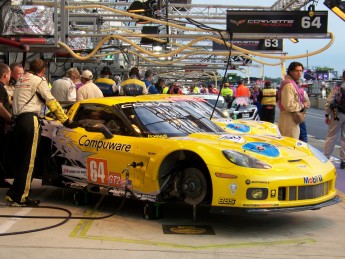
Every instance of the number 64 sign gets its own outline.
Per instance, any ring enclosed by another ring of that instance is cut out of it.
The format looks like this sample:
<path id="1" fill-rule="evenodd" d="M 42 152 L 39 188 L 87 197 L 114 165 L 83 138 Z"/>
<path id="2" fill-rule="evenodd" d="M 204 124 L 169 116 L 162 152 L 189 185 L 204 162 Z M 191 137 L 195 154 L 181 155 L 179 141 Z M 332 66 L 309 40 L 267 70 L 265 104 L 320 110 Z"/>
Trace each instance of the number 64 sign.
<path id="1" fill-rule="evenodd" d="M 237 34 L 244 33 L 263 33 L 272 35 L 273 34 L 327 34 L 328 11 L 315 11 L 312 16 L 308 11 L 237 11 L 227 10 L 227 30 Z"/>

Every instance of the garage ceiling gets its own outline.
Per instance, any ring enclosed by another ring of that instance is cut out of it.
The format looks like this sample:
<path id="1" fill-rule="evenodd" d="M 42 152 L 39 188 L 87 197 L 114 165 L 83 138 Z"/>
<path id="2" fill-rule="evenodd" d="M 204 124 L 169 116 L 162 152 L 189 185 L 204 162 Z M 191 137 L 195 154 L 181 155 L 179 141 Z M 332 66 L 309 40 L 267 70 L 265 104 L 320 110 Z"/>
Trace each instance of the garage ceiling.
<path id="1" fill-rule="evenodd" d="M 160 12 L 146 24 L 136 24 L 136 14 L 131 14 L 126 11 L 133 1 L 110 0 L 97 2 L 93 1 L 71 1 L 67 2 L 61 1 L 34 1 L 33 5 L 44 5 L 54 9 L 54 17 L 58 17 L 55 27 L 55 34 L 46 40 L 45 44 L 30 44 L 30 51 L 26 54 L 29 58 L 36 53 L 40 53 L 58 64 L 62 62 L 87 63 L 89 67 L 105 64 L 111 66 L 113 70 L 126 71 L 133 66 L 138 66 L 143 68 L 150 67 L 157 73 L 188 72 L 198 72 L 200 76 L 208 77 L 215 74 L 217 70 L 225 68 L 229 60 L 231 61 L 231 69 L 242 69 L 246 66 L 257 66 L 256 62 L 243 62 L 246 56 L 242 57 L 243 52 L 233 49 L 214 52 L 213 47 L 214 38 L 221 42 L 223 38 L 229 37 L 226 32 L 226 18 L 227 10 L 263 10 L 267 11 L 276 10 L 299 10 L 313 1 L 289 0 L 280 0 L 269 6 L 211 5 L 193 4 L 189 3 L 177 4 L 178 0 L 169 1 L 161 0 Z M 5 53 L 13 53 L 22 52 L 22 50 L 5 45 L 1 45 L 2 49 Z M 154 27 L 158 28 L 158 34 L 147 33 L 147 29 L 151 29 Z M 75 48 L 76 41 L 85 47 L 81 49 Z M 149 44 L 141 44 L 148 39 Z M 163 48 L 157 51 L 158 46 Z M 252 37 L 257 38 L 257 34 Z M 196 77 L 194 73 L 191 77 Z"/>

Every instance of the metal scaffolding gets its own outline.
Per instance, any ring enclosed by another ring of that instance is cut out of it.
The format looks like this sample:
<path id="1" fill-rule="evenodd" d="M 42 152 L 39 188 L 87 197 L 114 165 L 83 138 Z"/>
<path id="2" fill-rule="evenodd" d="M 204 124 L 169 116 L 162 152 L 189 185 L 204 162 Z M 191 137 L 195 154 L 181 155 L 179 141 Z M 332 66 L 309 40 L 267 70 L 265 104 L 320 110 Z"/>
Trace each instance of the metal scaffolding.
<path id="1" fill-rule="evenodd" d="M 203 64 L 202 69 L 215 71 L 219 69 L 224 69 L 229 60 L 234 67 L 254 66 L 252 62 L 246 63 L 235 57 L 240 57 L 247 54 L 235 50 L 213 51 L 213 41 L 209 37 L 220 40 L 224 37 L 228 37 L 226 33 L 226 24 L 227 10 L 260 10 L 264 11 L 279 10 L 298 10 L 313 1 L 285 0 L 276 1 L 272 6 L 211 5 L 191 4 L 172 4 L 168 1 L 162 0 L 162 7 L 155 21 L 150 21 L 146 24 L 137 24 L 132 14 L 125 12 L 133 1 L 126 2 L 119 0 L 95 2 L 83 1 L 55 1 L 34 1 L 32 5 L 41 5 L 48 6 L 54 9 L 55 29 L 54 37 L 50 38 L 43 44 L 30 44 L 30 56 L 39 53 L 57 64 L 64 63 L 79 63 L 87 67 L 95 67 L 106 64 L 121 72 L 126 71 L 132 66 L 149 67 L 154 65 L 157 69 L 166 70 L 166 67 L 181 69 L 186 66 L 192 66 L 197 70 L 199 65 Z M 156 34 L 146 34 L 142 32 L 144 26 L 157 26 L 160 32 Z M 2 45 L 1 50 L 6 53 L 15 53 L 23 51 L 12 47 Z M 88 45 L 83 49 L 73 49 L 73 42 L 80 40 Z M 148 46 L 141 43 L 143 38 L 150 38 L 151 42 Z M 246 37 L 252 39 L 264 36 L 252 34 Z M 162 47 L 158 55 L 154 49 L 158 45 Z M 275 35 L 275 38 L 285 38 L 290 36 L 283 36 Z M 185 48 L 193 39 L 195 43 Z M 71 52 L 77 53 L 74 57 Z"/>

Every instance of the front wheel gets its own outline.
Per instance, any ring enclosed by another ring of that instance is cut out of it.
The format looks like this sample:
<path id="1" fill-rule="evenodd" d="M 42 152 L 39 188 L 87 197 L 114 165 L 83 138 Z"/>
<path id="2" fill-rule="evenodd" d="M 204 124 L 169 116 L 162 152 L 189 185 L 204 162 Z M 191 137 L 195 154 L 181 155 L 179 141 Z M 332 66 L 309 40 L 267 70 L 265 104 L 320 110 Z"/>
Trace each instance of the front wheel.
<path id="1" fill-rule="evenodd" d="M 190 205 L 196 205 L 201 203 L 205 198 L 207 194 L 208 188 L 206 179 L 204 175 L 199 169 L 195 168 L 185 168 L 184 171 L 182 180 L 181 185 L 181 191 L 182 191 L 185 198 L 184 199 L 185 202 Z"/>

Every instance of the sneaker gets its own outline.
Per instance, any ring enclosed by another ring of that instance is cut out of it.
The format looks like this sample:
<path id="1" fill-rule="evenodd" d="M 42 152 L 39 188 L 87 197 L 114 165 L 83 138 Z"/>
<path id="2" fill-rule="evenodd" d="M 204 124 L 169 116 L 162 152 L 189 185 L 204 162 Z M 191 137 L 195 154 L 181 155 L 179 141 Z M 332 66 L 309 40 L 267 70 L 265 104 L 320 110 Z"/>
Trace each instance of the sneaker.
<path id="1" fill-rule="evenodd" d="M 341 161 L 340 165 L 340 169 L 345 169 L 345 161 Z"/>
<path id="2" fill-rule="evenodd" d="M 8 203 L 8 205 L 12 206 L 25 207 L 37 207 L 39 205 L 40 201 L 41 200 L 33 200 L 27 197 L 24 202 L 17 202 L 10 197 L 11 196 L 6 196 L 5 198 Z"/>

